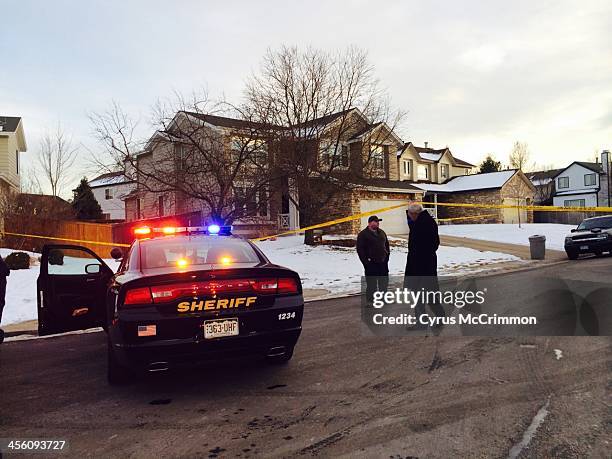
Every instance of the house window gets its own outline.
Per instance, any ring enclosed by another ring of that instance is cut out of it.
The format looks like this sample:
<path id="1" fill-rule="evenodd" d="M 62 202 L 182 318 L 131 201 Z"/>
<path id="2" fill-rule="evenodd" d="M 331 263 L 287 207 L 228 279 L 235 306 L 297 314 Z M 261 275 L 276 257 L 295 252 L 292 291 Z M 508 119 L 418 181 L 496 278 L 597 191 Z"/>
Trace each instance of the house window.
<path id="1" fill-rule="evenodd" d="M 112 193 L 112 189 L 108 188 L 106 188 L 105 191 L 105 199 L 108 200 L 112 199 L 113 197 Z"/>
<path id="2" fill-rule="evenodd" d="M 449 176 L 449 165 L 447 164 L 442 164 L 441 167 L 441 178 L 443 179 L 447 179 Z"/>
<path id="3" fill-rule="evenodd" d="M 596 174 L 594 173 L 590 174 L 585 174 L 584 177 L 584 185 L 587 186 L 592 186 L 596 185 Z"/>
<path id="4" fill-rule="evenodd" d="M 144 218 L 143 211 L 144 207 L 143 204 L 143 200 L 142 198 L 138 198 L 136 201 L 136 207 L 137 207 L 136 211 L 137 215 L 137 219 L 141 219 Z"/>
<path id="5" fill-rule="evenodd" d="M 234 187 L 235 199 L 235 206 L 238 208 L 242 207 L 243 212 L 245 216 L 258 216 L 263 217 L 268 216 L 268 211 L 269 203 L 267 191 L 262 189 L 256 191 L 252 188 L 244 187 Z"/>
<path id="6" fill-rule="evenodd" d="M 158 214 L 160 217 L 164 216 L 164 196 L 159 196 L 158 199 Z"/>
<path id="7" fill-rule="evenodd" d="M 338 167 L 347 168 L 349 165 L 349 148 L 348 144 L 340 143 L 321 142 L 319 153 L 321 164 L 328 167 Z"/>
<path id="8" fill-rule="evenodd" d="M 418 168 L 418 179 L 421 180 L 428 180 L 429 178 L 429 166 L 425 165 L 419 165 Z"/>
<path id="9" fill-rule="evenodd" d="M 268 162 L 268 150 L 266 141 L 261 139 L 256 139 L 246 138 L 238 136 L 234 136 L 231 141 L 232 159 L 235 162 L 244 162 L 248 159 L 254 164 L 260 166 L 265 166 Z"/>
<path id="10" fill-rule="evenodd" d="M 576 199 L 572 200 L 565 200 L 564 202 L 564 206 L 567 207 L 586 207 L 586 203 L 585 199 Z"/>
<path id="11" fill-rule="evenodd" d="M 19 175 L 20 171 L 20 157 L 19 152 L 17 149 L 15 153 L 16 163 L 16 174 Z"/>
<path id="12" fill-rule="evenodd" d="M 177 143 L 174 144 L 174 149 L 175 159 L 177 166 L 177 170 L 182 171 L 186 170 L 186 158 L 184 145 Z"/>
<path id="13" fill-rule="evenodd" d="M 373 145 L 370 151 L 373 169 L 380 170 L 384 169 L 384 145 Z"/>
<path id="14" fill-rule="evenodd" d="M 558 188 L 561 189 L 565 188 L 569 188 L 569 177 L 559 177 L 558 180 Z"/>
<path id="15" fill-rule="evenodd" d="M 410 175 L 411 171 L 411 160 L 403 160 L 403 171 L 404 175 Z"/>

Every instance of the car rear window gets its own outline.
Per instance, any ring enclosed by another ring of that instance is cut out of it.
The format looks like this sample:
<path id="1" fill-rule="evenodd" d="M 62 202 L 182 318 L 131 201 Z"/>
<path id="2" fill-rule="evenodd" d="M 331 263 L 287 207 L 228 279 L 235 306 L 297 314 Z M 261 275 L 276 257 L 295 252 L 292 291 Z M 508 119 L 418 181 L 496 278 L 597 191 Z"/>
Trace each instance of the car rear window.
<path id="1" fill-rule="evenodd" d="M 612 228 L 612 217 L 602 217 L 600 218 L 585 220 L 579 225 L 578 230 L 589 230 L 595 228 L 607 229 Z"/>
<path id="2" fill-rule="evenodd" d="M 247 241 L 241 239 L 221 236 L 173 236 L 173 237 L 145 240 L 141 242 L 141 263 L 143 269 L 184 266 L 216 264 L 229 265 L 260 262 L 259 256 Z"/>

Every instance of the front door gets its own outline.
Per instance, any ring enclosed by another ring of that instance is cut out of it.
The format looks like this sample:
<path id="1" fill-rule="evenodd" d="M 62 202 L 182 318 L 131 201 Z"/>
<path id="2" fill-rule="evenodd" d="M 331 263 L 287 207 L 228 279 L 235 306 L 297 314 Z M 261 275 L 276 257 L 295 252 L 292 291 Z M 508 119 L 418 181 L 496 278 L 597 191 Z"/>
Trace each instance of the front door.
<path id="1" fill-rule="evenodd" d="M 37 283 L 38 327 L 40 336 L 61 332 L 85 329 L 104 325 L 106 317 L 105 305 L 107 285 L 113 274 L 112 270 L 92 251 L 84 247 L 68 245 L 45 245 L 41 257 L 40 272 Z"/>

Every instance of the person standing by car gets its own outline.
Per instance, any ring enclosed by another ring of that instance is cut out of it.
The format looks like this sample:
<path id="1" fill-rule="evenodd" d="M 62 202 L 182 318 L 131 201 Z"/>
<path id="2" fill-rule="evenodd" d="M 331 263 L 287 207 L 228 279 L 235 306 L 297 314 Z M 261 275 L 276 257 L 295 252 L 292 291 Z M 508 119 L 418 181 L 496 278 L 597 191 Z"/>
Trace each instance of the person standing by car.
<path id="1" fill-rule="evenodd" d="M 437 253 L 440 243 L 437 223 L 425 209 L 419 204 L 413 203 L 408 208 L 407 213 L 409 228 L 408 252 L 405 273 L 404 287 L 414 290 L 418 290 L 422 288 L 429 291 L 437 291 L 439 287 L 437 276 Z M 421 316 L 425 315 L 425 303 L 418 303 L 415 308 L 415 312 L 417 319 L 417 328 L 424 328 L 420 321 Z M 445 317 L 445 312 L 441 305 L 434 302 L 430 306 L 437 317 Z"/>
<path id="2" fill-rule="evenodd" d="M 10 270 L 8 266 L 0 255 L 0 322 L 1 324 L 3 311 L 5 304 L 5 296 L 6 292 L 7 278 L 10 274 Z M 4 331 L 0 328 L 0 343 L 4 342 Z"/>
<path id="3" fill-rule="evenodd" d="M 375 291 L 386 291 L 388 284 L 388 263 L 390 255 L 390 245 L 386 234 L 379 226 L 381 220 L 376 215 L 368 217 L 368 226 L 358 234 L 356 245 L 357 253 L 361 262 L 363 265 L 366 278 L 366 300 L 371 303 Z"/>

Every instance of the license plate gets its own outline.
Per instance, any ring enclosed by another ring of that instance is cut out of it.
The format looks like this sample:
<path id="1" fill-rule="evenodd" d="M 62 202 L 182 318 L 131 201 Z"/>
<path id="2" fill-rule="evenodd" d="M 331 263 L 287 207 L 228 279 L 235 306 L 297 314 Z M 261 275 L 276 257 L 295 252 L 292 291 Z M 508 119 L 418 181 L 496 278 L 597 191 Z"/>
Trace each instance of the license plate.
<path id="1" fill-rule="evenodd" d="M 585 245 L 584 246 L 580 246 L 580 250 L 588 250 L 589 248 L 589 246 Z"/>
<path id="2" fill-rule="evenodd" d="M 215 338 L 231 336 L 235 336 L 239 335 L 239 324 L 237 318 L 227 318 L 229 319 L 208 320 L 204 322 L 203 326 L 205 339 L 211 339 Z"/>

